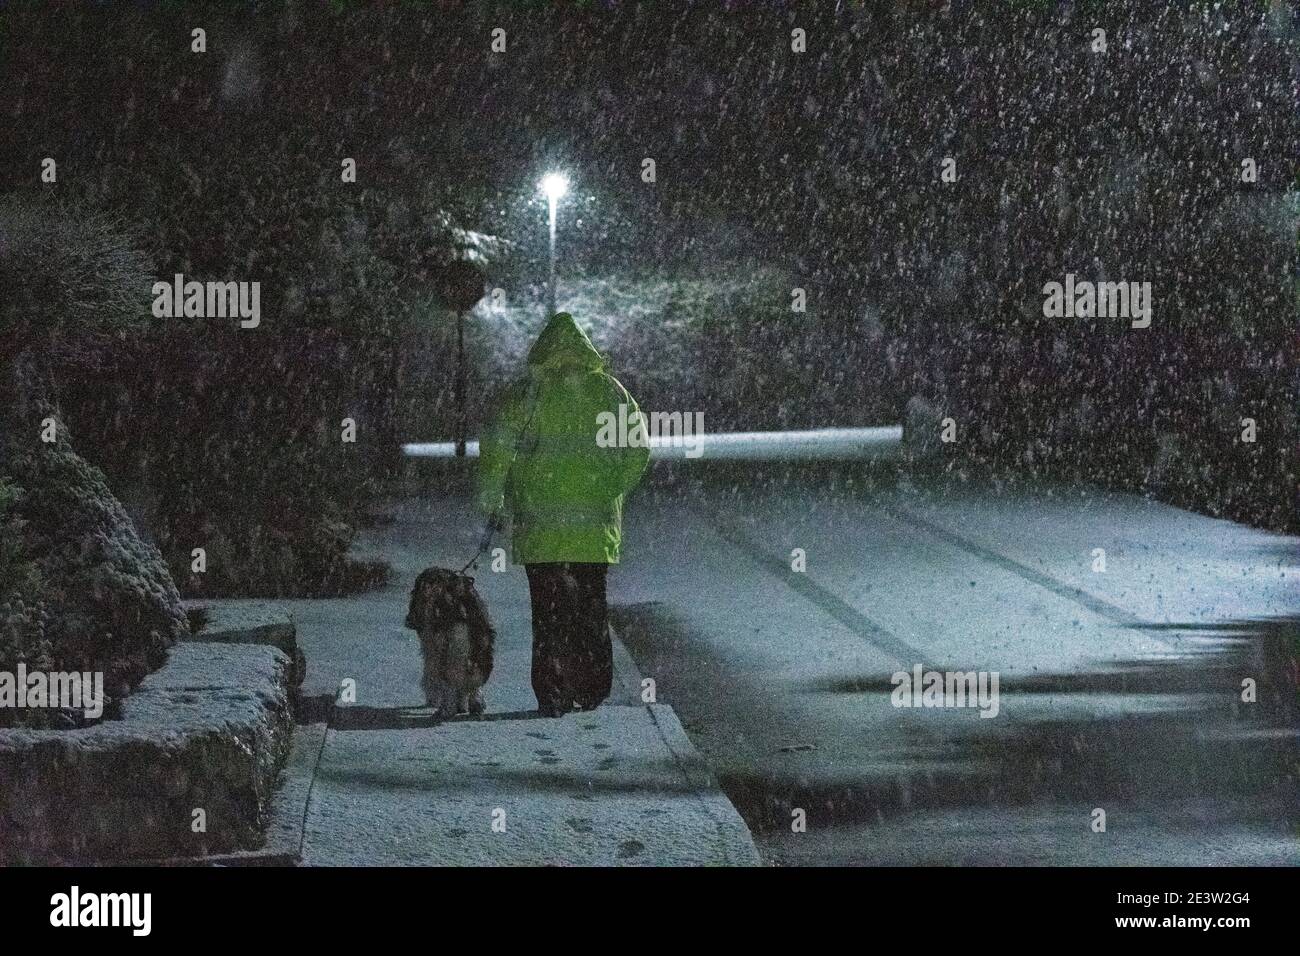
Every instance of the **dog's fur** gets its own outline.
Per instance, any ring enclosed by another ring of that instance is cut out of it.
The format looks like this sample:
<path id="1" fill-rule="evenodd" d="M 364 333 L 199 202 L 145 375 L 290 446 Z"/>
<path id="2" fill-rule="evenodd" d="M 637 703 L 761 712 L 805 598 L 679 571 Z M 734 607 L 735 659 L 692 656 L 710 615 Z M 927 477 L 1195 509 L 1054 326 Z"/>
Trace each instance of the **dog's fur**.
<path id="1" fill-rule="evenodd" d="M 485 706 L 480 690 L 492 671 L 495 632 L 484 604 L 470 576 L 450 570 L 430 567 L 419 575 L 412 591 L 405 626 L 418 632 L 424 660 L 423 687 L 427 705 L 444 717 L 459 713 L 482 714 Z"/>

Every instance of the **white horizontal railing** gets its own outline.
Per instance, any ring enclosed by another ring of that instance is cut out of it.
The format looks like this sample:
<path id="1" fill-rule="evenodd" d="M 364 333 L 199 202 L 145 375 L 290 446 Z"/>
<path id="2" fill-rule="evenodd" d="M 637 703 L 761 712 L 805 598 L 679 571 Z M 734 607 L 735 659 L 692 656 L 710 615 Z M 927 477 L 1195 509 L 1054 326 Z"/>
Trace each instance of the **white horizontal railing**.
<path id="1" fill-rule="evenodd" d="M 759 461 L 822 460 L 883 460 L 900 456 L 902 449 L 902 426 L 881 426 L 862 428 L 833 428 L 799 431 L 707 433 L 684 439 L 678 436 L 650 438 L 651 460 L 736 460 Z M 404 443 L 403 455 L 418 458 L 455 458 L 455 444 L 451 442 Z M 467 442 L 466 457 L 478 458 L 480 444 L 475 440 Z"/>

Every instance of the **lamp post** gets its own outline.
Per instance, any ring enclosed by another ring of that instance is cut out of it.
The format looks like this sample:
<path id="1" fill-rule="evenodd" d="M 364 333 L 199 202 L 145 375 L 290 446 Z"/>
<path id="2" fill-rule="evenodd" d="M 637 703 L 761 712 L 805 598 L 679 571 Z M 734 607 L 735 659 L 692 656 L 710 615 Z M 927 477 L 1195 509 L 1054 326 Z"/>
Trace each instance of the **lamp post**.
<path id="1" fill-rule="evenodd" d="M 548 198 L 549 214 L 549 258 L 548 311 L 547 318 L 555 314 L 557 308 L 556 303 L 556 241 L 557 201 L 567 192 L 568 184 L 567 180 L 562 174 L 550 173 L 543 178 L 541 185 Z"/>
<path id="2" fill-rule="evenodd" d="M 466 453 L 467 414 L 466 409 L 466 372 L 464 354 L 464 330 L 465 314 L 483 297 L 486 277 L 483 271 L 470 261 L 458 260 L 448 264 L 441 269 L 437 277 L 440 297 L 457 312 L 457 352 L 454 397 L 456 408 L 456 457 L 464 457 Z"/>

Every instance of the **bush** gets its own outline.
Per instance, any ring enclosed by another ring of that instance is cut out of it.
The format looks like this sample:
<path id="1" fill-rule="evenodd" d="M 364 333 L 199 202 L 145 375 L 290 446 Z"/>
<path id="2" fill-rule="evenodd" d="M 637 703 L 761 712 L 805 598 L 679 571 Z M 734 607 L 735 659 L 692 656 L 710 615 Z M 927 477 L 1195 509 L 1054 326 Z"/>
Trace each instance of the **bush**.
<path id="1" fill-rule="evenodd" d="M 0 477 L 0 603 L 27 597 L 35 593 L 40 584 L 40 578 L 33 563 L 25 557 L 22 538 L 23 521 L 17 516 L 16 505 L 22 494 L 21 488 Z"/>
<path id="2" fill-rule="evenodd" d="M 48 201 L 0 196 L 0 273 L 6 297 L 0 305 L 0 340 L 19 348 L 35 347 L 61 349 L 65 333 L 81 333 L 89 327 L 102 334 L 118 334 L 151 320 L 148 292 L 152 281 L 147 256 L 140 250 L 139 237 L 124 219 L 104 212 L 83 213 Z M 84 336 L 76 335 L 75 341 L 86 341 Z"/>
<path id="3" fill-rule="evenodd" d="M 121 696 L 164 661 L 168 647 L 188 633 L 188 623 L 180 597 L 157 549 L 142 542 L 125 511 L 109 491 L 102 474 L 61 440 L 52 444 L 38 443 L 11 456 L 4 466 L 22 492 L 10 491 L 1 561 L 20 572 L 5 588 L 4 631 L 0 643 L 0 669 L 12 671 L 19 661 L 47 670 L 104 672 L 105 690 L 111 699 Z"/>
<path id="4" fill-rule="evenodd" d="M 367 295 L 394 303 L 393 268 L 380 262 L 361 276 L 339 257 L 372 263 L 370 250 L 336 250 L 326 259 L 327 242 L 301 251 L 323 271 L 324 283 L 305 282 L 297 317 L 248 333 L 221 321 L 158 322 L 149 313 L 152 270 L 136 232 L 121 218 L 64 205 L 12 197 L 0 201 L 0 280 L 15 292 L 0 306 L 0 339 L 15 359 L 5 367 L 5 417 L 13 430 L 28 433 L 41 418 L 31 403 L 51 398 L 82 439 L 78 445 L 126 498 L 179 584 L 195 596 L 332 594 L 382 581 L 382 568 L 358 568 L 346 558 L 358 516 L 366 504 L 366 472 L 390 445 L 373 394 L 385 390 L 382 359 L 391 348 L 393 318 L 364 314 Z M 359 443 L 342 445 L 338 427 L 346 416 L 357 420 Z M 355 238 L 347 215 L 331 205 L 318 213 Z M 209 553 L 208 573 L 191 574 L 192 551 L 200 546 Z M 296 269 L 291 255 L 273 267 L 278 274 Z M 341 331 L 327 320 L 337 313 L 349 320 Z"/>
<path id="5" fill-rule="evenodd" d="M 571 312 L 610 361 L 612 371 L 646 410 L 703 412 L 706 432 L 892 423 L 901 399 L 895 379 L 886 372 L 887 356 L 869 318 L 846 325 L 821 314 L 816 287 L 809 284 L 807 313 L 792 312 L 791 289 L 799 283 L 789 272 L 747 260 L 728 269 L 716 263 L 687 263 L 677 269 L 608 276 L 561 275 L 559 306 Z M 470 403 L 471 433 L 496 403 L 497 392 L 523 369 L 525 357 L 542 326 L 542 304 L 523 301 L 497 310 L 483 304 L 469 322 L 470 394 L 483 400 Z M 435 400 L 419 415 L 422 440 L 446 439 L 451 433 L 450 394 L 455 348 L 434 348 L 420 362 L 418 393 Z M 827 354 L 841 357 L 831 368 L 825 368 Z"/>
<path id="6" fill-rule="evenodd" d="M 54 656 L 47 630 L 49 615 L 48 608 L 40 596 L 41 578 L 35 564 L 25 556 L 22 520 L 17 516 L 16 505 L 23 492 L 14 485 L 0 478 L 0 671 L 14 673 L 20 661 L 30 669 L 52 670 Z M 21 720 L 26 724 L 39 723 L 42 713 L 7 709 L 0 709 L 0 726 L 7 726 Z"/>
<path id="7" fill-rule="evenodd" d="M 168 646 L 189 630 L 180 599 L 158 551 L 144 543 L 99 471 L 74 452 L 55 408 L 57 357 L 93 353 L 96 337 L 119 336 L 149 321 L 147 260 L 129 229 L 113 216 L 78 213 L 58 204 L 4 200 L 0 206 L 0 280 L 7 291 L 0 304 L 0 475 L 5 478 L 0 501 L 0 670 L 13 672 L 19 663 L 41 670 L 102 672 L 109 699 L 121 696 L 164 660 Z M 69 716 L 53 710 L 0 710 L 0 722 L 39 725 L 64 722 Z M 56 424 L 56 442 L 42 442 L 43 422 L 52 418 Z"/>

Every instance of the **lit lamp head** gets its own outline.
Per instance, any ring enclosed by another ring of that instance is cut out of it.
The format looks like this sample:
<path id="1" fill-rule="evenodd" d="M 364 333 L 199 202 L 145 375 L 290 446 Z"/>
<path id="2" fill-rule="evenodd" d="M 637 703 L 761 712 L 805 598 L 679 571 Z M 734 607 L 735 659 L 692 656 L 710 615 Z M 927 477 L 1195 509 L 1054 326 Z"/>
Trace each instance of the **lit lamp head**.
<path id="1" fill-rule="evenodd" d="M 550 173 L 543 178 L 541 185 L 549 200 L 553 203 L 567 193 L 568 185 L 566 177 L 557 173 Z"/>

